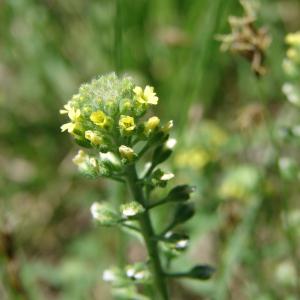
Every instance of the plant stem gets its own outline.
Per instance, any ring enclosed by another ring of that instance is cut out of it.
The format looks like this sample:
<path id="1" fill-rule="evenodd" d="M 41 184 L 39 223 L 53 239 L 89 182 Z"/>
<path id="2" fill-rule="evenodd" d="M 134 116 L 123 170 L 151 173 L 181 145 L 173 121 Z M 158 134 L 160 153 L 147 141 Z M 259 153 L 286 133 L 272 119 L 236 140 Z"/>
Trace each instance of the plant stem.
<path id="1" fill-rule="evenodd" d="M 147 249 L 150 260 L 150 264 L 155 287 L 162 300 L 169 300 L 165 276 L 162 267 L 161 261 L 159 255 L 158 249 L 157 242 L 152 224 L 149 213 L 150 212 L 146 210 L 139 219 L 141 230 Z M 127 173 L 128 184 L 132 193 L 134 197 L 135 201 L 139 202 L 141 205 L 145 206 L 145 199 L 144 194 L 142 188 L 138 183 L 138 178 L 135 166 L 128 166 Z"/>

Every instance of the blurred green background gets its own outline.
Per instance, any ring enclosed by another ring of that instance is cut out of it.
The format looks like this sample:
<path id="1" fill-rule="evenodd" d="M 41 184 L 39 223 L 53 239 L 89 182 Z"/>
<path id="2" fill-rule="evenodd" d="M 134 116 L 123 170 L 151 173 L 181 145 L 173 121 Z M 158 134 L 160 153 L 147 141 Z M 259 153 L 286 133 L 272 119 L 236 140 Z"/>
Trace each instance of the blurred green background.
<path id="1" fill-rule="evenodd" d="M 259 300 L 288 299 L 300 299 L 300 265 L 299 246 L 300 229 L 299 180 L 299 138 L 282 138 L 282 128 L 298 124 L 299 111 L 288 103 L 280 89 L 285 80 L 282 64 L 286 49 L 284 38 L 286 33 L 300 30 L 300 4 L 298 0 L 261 0 L 257 24 L 267 27 L 272 43 L 266 54 L 267 75 L 260 78 L 254 76 L 248 62 L 239 57 L 220 52 L 216 34 L 229 32 L 228 15 L 243 15 L 242 7 L 237 0 L 114 0 L 38 0 L 0 0 L 0 262 L 0 299 L 111 299 L 109 286 L 102 282 L 101 275 L 103 269 L 124 259 L 120 250 L 120 235 L 116 230 L 98 228 L 92 224 L 89 209 L 92 202 L 105 199 L 113 201 L 124 194 L 121 187 L 103 180 L 93 181 L 80 177 L 71 160 L 78 147 L 58 128 L 65 121 L 57 112 L 77 90 L 80 84 L 98 75 L 115 70 L 132 75 L 139 84 L 153 84 L 160 98 L 156 113 L 163 120 L 173 119 L 175 124 L 174 136 L 178 139 L 178 147 L 169 168 L 176 171 L 177 179 L 197 186 L 197 216 L 187 225 L 193 241 L 184 258 L 179 259 L 174 267 L 191 265 L 196 262 L 213 264 L 218 269 L 214 279 L 203 283 L 186 281 L 172 282 L 173 299 L 255 299 Z M 131 263 L 143 255 L 142 247 L 133 239 L 123 249 Z M 156 222 L 163 222 L 163 212 Z"/>

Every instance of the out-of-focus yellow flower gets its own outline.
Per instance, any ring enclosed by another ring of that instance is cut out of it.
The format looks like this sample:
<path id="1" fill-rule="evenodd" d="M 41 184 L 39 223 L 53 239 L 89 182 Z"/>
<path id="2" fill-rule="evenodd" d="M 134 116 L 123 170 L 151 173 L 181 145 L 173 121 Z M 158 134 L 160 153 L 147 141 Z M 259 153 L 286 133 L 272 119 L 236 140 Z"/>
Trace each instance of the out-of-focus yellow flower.
<path id="1" fill-rule="evenodd" d="M 239 185 L 238 182 L 227 182 L 221 186 L 220 191 L 219 191 L 221 196 L 226 199 L 232 199 L 230 198 L 239 199 L 245 199 L 247 196 L 247 192 L 244 188 L 244 187 Z"/>
<path id="2" fill-rule="evenodd" d="M 97 133 L 90 130 L 86 131 L 85 132 L 85 138 L 90 141 L 93 145 L 100 145 L 103 141 L 102 137 L 97 134 Z"/>
<path id="3" fill-rule="evenodd" d="M 124 132 L 128 133 L 132 132 L 135 129 L 136 125 L 135 126 L 134 118 L 130 116 L 128 116 L 122 115 L 119 121 L 119 125 L 121 130 L 126 131 Z"/>
<path id="4" fill-rule="evenodd" d="M 220 186 L 219 191 L 219 196 L 224 199 L 233 199 L 245 201 L 251 199 L 253 195 L 257 192 L 260 180 L 260 176 L 258 170 L 252 166 L 248 165 L 241 165 L 227 171 Z"/>
<path id="5" fill-rule="evenodd" d="M 157 105 L 158 101 L 158 97 L 157 97 L 153 87 L 147 85 L 144 90 L 141 87 L 137 86 L 133 89 L 134 92 L 136 96 L 136 98 L 139 103 L 146 104 Z"/>
<path id="6" fill-rule="evenodd" d="M 127 110 L 126 109 L 128 110 L 131 109 L 132 106 L 130 100 L 128 100 L 124 102 L 123 106 L 123 110 Z"/>
<path id="7" fill-rule="evenodd" d="M 290 60 L 297 61 L 297 62 L 300 61 L 300 51 L 295 50 L 297 49 L 291 48 L 287 50 L 287 56 Z"/>
<path id="8" fill-rule="evenodd" d="M 287 34 L 286 39 L 285 38 L 286 43 L 292 46 L 300 46 L 300 31 L 297 32 L 293 33 L 291 33 Z"/>
<path id="9" fill-rule="evenodd" d="M 203 149 L 190 149 L 178 154 L 175 158 L 175 164 L 179 167 L 185 167 L 198 170 L 198 169 L 202 169 L 205 165 L 211 161 L 212 159 L 211 155 L 205 150 Z"/>
<path id="10" fill-rule="evenodd" d="M 90 116 L 90 120 L 95 124 L 101 127 L 102 128 L 106 127 L 108 124 L 108 118 L 103 111 L 95 111 L 97 112 L 93 112 Z"/>
<path id="11" fill-rule="evenodd" d="M 212 122 L 205 122 L 202 126 L 201 131 L 207 136 L 209 136 L 209 138 L 207 142 L 209 143 L 209 147 L 218 147 L 216 148 L 223 146 L 228 140 L 228 136 L 226 132 L 219 126 L 216 124 Z"/>

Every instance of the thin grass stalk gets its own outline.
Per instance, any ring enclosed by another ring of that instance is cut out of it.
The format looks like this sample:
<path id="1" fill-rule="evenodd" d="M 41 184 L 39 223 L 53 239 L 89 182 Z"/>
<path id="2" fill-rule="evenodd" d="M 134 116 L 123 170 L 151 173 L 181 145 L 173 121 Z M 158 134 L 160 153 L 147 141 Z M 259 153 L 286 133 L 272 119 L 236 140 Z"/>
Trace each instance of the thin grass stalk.
<path id="1" fill-rule="evenodd" d="M 116 72 L 118 75 L 122 72 L 123 66 L 122 51 L 123 53 L 123 30 L 122 5 L 122 0 L 115 0 L 116 1 L 115 18 L 115 25 L 114 23 L 115 28 L 114 33 L 115 33 L 114 40 L 114 56 L 115 68 Z"/>

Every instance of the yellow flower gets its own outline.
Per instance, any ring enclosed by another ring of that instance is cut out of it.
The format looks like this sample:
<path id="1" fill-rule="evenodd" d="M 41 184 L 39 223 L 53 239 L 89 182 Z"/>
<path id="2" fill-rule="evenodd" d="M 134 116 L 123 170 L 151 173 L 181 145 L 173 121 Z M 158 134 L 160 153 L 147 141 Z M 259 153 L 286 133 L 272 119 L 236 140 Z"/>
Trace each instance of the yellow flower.
<path id="1" fill-rule="evenodd" d="M 73 158 L 73 163 L 79 166 L 80 165 L 81 165 L 86 162 L 87 158 L 88 160 L 88 156 L 83 150 L 79 150 L 77 155 Z"/>
<path id="2" fill-rule="evenodd" d="M 147 85 L 144 90 L 140 87 L 138 86 L 136 86 L 133 90 L 136 96 L 136 98 L 138 102 L 143 104 L 144 103 L 148 104 L 157 105 L 158 101 L 158 97 L 157 97 L 153 87 Z"/>
<path id="3" fill-rule="evenodd" d="M 119 121 L 119 125 L 121 129 L 122 130 L 129 133 L 130 132 L 131 132 L 135 129 L 136 125 L 135 126 L 134 118 L 130 116 L 121 115 L 121 117 Z"/>
<path id="4" fill-rule="evenodd" d="M 199 170 L 205 167 L 212 159 L 210 155 L 206 150 L 202 149 L 189 149 L 191 150 L 186 150 L 186 151 L 179 154 L 175 157 L 175 162 L 178 167 L 188 167 L 195 170 Z"/>
<path id="5" fill-rule="evenodd" d="M 102 137 L 100 136 L 96 133 L 90 130 L 86 131 L 85 132 L 85 138 L 91 142 L 92 144 L 96 145 L 100 145 L 103 141 Z"/>
<path id="6" fill-rule="evenodd" d="M 146 132 L 148 132 L 155 129 L 159 125 L 160 121 L 161 120 L 157 117 L 155 116 L 150 118 L 149 118 L 145 124 L 145 128 Z"/>
<path id="7" fill-rule="evenodd" d="M 61 115 L 62 114 L 68 114 L 68 112 L 72 109 L 71 105 L 71 101 L 67 101 L 69 102 L 65 105 L 64 104 L 64 109 L 62 109 L 59 111 Z"/>
<path id="8" fill-rule="evenodd" d="M 67 114 L 71 121 L 75 122 L 78 121 L 81 114 L 80 110 L 79 109 L 75 109 L 72 107 L 71 106 L 71 102 L 69 101 L 65 106 L 64 104 L 64 109 L 60 110 L 60 114 Z"/>
<path id="9" fill-rule="evenodd" d="M 289 33 L 286 37 L 286 42 L 287 44 L 295 46 L 300 45 L 300 30 L 299 32 L 293 33 Z"/>
<path id="10" fill-rule="evenodd" d="M 61 132 L 68 131 L 69 133 L 73 133 L 74 130 L 76 126 L 76 124 L 71 122 L 69 123 L 64 124 L 59 128 L 61 128 Z"/>
<path id="11" fill-rule="evenodd" d="M 136 156 L 136 155 L 133 149 L 124 145 L 121 145 L 119 148 L 119 150 L 121 157 L 126 159 L 130 161 Z"/>
<path id="12" fill-rule="evenodd" d="M 93 112 L 90 116 L 90 120 L 95 124 L 103 128 L 108 125 L 108 121 L 109 121 L 107 116 L 106 116 L 104 112 L 100 111 L 95 111 L 97 112 Z"/>

